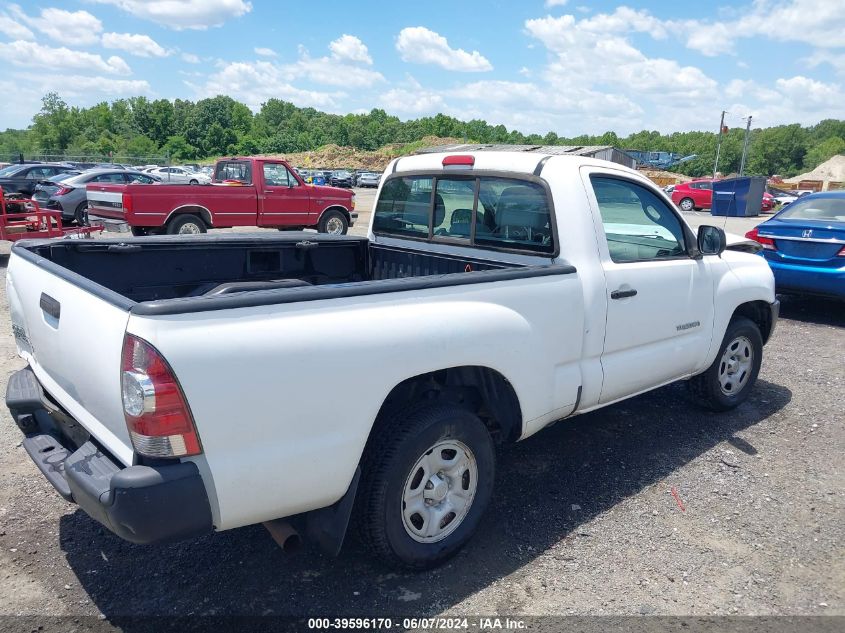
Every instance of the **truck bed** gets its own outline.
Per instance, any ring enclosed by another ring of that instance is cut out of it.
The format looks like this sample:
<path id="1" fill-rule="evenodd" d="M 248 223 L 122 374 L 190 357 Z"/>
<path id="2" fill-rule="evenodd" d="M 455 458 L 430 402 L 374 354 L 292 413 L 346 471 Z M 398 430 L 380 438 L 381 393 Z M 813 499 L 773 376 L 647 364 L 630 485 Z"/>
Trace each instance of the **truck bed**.
<path id="1" fill-rule="evenodd" d="M 366 238 L 326 236 L 293 233 L 282 236 L 206 236 L 201 239 L 182 236 L 164 236 L 125 240 L 28 241 L 15 246 L 18 254 L 104 299 L 139 314 L 170 314 L 388 292 L 421 288 L 574 272 L 570 265 L 533 265 L 416 250 L 372 244 Z"/>

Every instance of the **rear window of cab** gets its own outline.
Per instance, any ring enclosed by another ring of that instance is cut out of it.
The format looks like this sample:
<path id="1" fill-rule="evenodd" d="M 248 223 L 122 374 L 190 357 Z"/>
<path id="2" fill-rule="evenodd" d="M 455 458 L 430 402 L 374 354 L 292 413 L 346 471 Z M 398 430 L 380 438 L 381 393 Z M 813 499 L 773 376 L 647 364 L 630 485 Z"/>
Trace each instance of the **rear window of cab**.
<path id="1" fill-rule="evenodd" d="M 394 176 L 384 183 L 374 211 L 373 232 L 380 235 L 403 237 L 439 242 L 449 242 L 502 250 L 512 250 L 551 255 L 555 254 L 555 245 L 551 209 L 546 188 L 534 181 L 497 176 L 419 176 Z"/>

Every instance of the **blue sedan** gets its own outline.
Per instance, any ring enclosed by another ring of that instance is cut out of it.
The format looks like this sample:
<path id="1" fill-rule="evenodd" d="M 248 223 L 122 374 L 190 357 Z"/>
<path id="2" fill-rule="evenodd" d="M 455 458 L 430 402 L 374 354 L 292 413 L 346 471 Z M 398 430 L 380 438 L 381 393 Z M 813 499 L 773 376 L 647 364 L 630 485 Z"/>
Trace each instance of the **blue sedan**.
<path id="1" fill-rule="evenodd" d="M 760 243 L 763 248 L 761 253 L 773 269 L 777 292 L 819 295 L 845 299 L 845 191 L 833 191 L 803 196 L 745 235 Z"/>

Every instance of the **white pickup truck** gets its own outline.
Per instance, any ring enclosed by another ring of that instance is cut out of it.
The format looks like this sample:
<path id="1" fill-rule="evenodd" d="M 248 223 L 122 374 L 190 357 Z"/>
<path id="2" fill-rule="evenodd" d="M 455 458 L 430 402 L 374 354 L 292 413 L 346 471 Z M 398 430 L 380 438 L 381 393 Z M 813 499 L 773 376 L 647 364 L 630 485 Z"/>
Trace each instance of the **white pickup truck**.
<path id="1" fill-rule="evenodd" d="M 779 316 L 772 275 L 763 258 L 727 249 L 723 230 L 705 225 L 695 234 L 663 192 L 637 172 L 608 162 L 572 156 L 479 152 L 403 157 L 389 165 L 379 189 L 368 238 L 302 234 L 187 236 L 17 242 L 8 265 L 7 289 L 16 344 L 28 367 L 11 377 L 5 401 L 24 434 L 23 447 L 60 494 L 127 541 L 149 543 L 288 518 L 327 551 L 338 552 L 351 517 L 370 549 L 388 562 L 418 569 L 441 563 L 464 545 L 475 531 L 492 494 L 496 446 L 524 439 L 555 421 L 611 404 L 675 381 L 687 379 L 693 399 L 717 411 L 729 410 L 746 400 L 760 369 L 763 348 Z"/>

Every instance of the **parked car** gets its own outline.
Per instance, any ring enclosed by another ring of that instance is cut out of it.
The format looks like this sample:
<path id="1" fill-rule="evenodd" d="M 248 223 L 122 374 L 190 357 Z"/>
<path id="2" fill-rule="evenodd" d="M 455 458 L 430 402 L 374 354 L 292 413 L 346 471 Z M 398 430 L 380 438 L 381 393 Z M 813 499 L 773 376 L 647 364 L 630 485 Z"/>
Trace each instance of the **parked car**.
<path id="1" fill-rule="evenodd" d="M 712 203 L 712 187 L 713 179 L 699 179 L 675 185 L 671 195 L 671 200 L 682 210 L 687 212 L 711 207 Z"/>
<path id="2" fill-rule="evenodd" d="M 135 234 L 142 235 L 153 233 L 204 233 L 207 229 L 238 226 L 255 226 L 288 229 L 315 228 L 323 233 L 345 234 L 357 219 L 354 192 L 329 186 L 317 188 L 304 184 L 284 161 L 254 158 L 228 158 L 216 163 L 214 183 L 233 185 L 204 187 L 173 185 L 152 188 L 135 185 L 113 185 L 94 183 L 88 185 L 89 214 L 107 222 L 127 223 Z"/>
<path id="3" fill-rule="evenodd" d="M 363 188 L 371 187 L 375 188 L 379 185 L 381 178 L 381 174 L 371 172 L 367 172 L 359 175 L 357 182 L 357 186 Z"/>
<path id="4" fill-rule="evenodd" d="M 33 198 L 42 206 L 48 209 L 62 210 L 62 218 L 69 221 L 74 220 L 79 225 L 87 224 L 88 216 L 88 206 L 86 186 L 90 183 L 106 183 L 123 184 L 129 183 L 142 184 L 153 184 L 160 181 L 157 177 L 134 170 L 116 169 L 96 169 L 65 176 L 61 175 L 50 180 L 39 183 L 36 188 Z"/>
<path id="5" fill-rule="evenodd" d="M 203 184 L 207 184 L 211 181 L 210 177 L 202 173 L 193 171 L 184 167 L 173 166 L 169 167 L 161 167 L 153 169 L 147 172 L 160 178 L 162 183 L 169 184 L 188 184 L 192 185 Z"/>
<path id="6" fill-rule="evenodd" d="M 760 243 L 763 247 L 762 254 L 773 270 L 777 291 L 784 293 L 815 294 L 845 299 L 845 191 L 806 194 L 747 233 L 747 237 Z"/>
<path id="7" fill-rule="evenodd" d="M 767 192 L 764 192 L 762 198 L 760 211 L 768 213 L 773 211 L 776 205 L 774 196 Z"/>
<path id="8" fill-rule="evenodd" d="M 344 170 L 338 170 L 331 172 L 329 183 L 332 186 L 347 188 L 351 188 L 353 185 L 351 172 Z"/>
<path id="9" fill-rule="evenodd" d="M 18 193 L 31 198 L 39 181 L 45 180 L 62 173 L 80 171 L 71 166 L 45 163 L 26 164 L 13 164 L 0 170 L 0 183 L 5 195 Z"/>
<path id="10" fill-rule="evenodd" d="M 772 272 L 760 257 L 725 249 L 729 239 L 718 226 L 691 227 L 662 191 L 634 170 L 588 157 L 481 151 L 476 154 L 428 154 L 394 159 L 380 188 L 367 237 L 218 235 L 213 241 L 201 238 L 31 242 L 13 247 L 6 275 L 13 334 L 28 367 L 10 376 L 6 404 L 23 432 L 22 445 L 57 490 L 118 536 L 137 543 L 152 543 L 264 522 L 281 529 L 285 517 L 296 515 L 324 551 L 338 553 L 352 510 L 370 550 L 389 564 L 418 569 L 435 566 L 457 553 L 481 523 L 495 486 L 495 447 L 526 438 L 557 420 L 600 408 L 683 378 L 694 400 L 716 411 L 729 411 L 750 397 L 778 312 Z M 248 163 L 261 175 L 264 166 L 285 164 L 255 158 L 218 162 L 217 172 Z M 170 187 L 127 188 L 138 198 Z M 322 196 L 326 191 L 300 185 L 293 188 Z M 247 187 L 213 187 L 246 195 Z"/>

